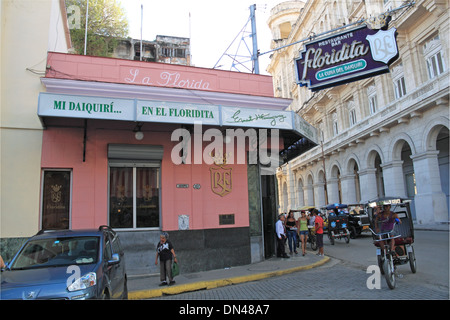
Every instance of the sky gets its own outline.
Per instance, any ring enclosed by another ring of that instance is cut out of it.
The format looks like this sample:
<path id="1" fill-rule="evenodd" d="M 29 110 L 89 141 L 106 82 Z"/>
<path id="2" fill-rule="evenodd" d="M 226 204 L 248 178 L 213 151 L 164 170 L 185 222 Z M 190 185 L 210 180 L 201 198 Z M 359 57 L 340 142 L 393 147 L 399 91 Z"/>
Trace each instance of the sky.
<path id="1" fill-rule="evenodd" d="M 212 68 L 219 62 L 226 65 L 226 70 L 230 69 L 230 59 L 219 60 L 225 52 L 234 54 L 236 50 L 226 51 L 233 42 L 248 21 L 250 14 L 250 6 L 256 4 L 256 26 L 258 46 L 261 53 L 266 52 L 270 50 L 271 33 L 267 23 L 272 8 L 284 0 L 168 0 L 164 1 L 142 0 L 120 0 L 127 14 L 129 22 L 129 37 L 136 39 L 141 39 L 141 3 L 143 7 L 142 39 L 151 41 L 156 39 L 156 35 L 160 35 L 191 38 L 191 46 L 192 64 L 197 67 Z M 270 54 L 265 54 L 259 58 L 260 74 L 267 74 L 266 69 Z M 251 51 L 251 40 L 247 40 L 249 45 Z M 251 31 L 249 22 L 247 31 Z M 245 48 L 242 44 L 240 48 Z"/>

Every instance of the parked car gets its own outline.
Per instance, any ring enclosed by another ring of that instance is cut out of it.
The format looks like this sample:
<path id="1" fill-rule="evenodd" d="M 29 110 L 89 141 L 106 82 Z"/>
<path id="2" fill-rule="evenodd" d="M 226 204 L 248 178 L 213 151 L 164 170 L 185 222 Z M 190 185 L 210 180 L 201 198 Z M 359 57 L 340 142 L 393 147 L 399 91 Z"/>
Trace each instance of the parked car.
<path id="1" fill-rule="evenodd" d="M 118 298 L 127 299 L 128 295 L 124 253 L 121 247 L 118 234 L 107 226 L 101 226 L 97 229 L 87 230 L 56 230 L 40 231 L 34 236 L 27 240 L 5 269 L 1 273 L 1 284 L 0 295 L 1 299 L 22 299 L 26 300 L 43 299 L 101 299 Z"/>

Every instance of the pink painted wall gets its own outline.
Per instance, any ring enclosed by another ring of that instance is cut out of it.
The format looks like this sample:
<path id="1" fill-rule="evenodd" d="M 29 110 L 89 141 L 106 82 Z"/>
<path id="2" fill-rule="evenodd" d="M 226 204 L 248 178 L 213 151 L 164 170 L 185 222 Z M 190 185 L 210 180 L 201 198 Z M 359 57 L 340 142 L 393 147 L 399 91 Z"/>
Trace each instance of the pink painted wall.
<path id="1" fill-rule="evenodd" d="M 50 52 L 48 52 L 47 64 L 50 68 L 46 71 L 46 77 L 53 78 L 128 84 L 137 85 L 188 89 L 262 96 L 273 97 L 273 85 L 271 76 L 252 74 L 185 66 L 110 58 L 87 56 Z"/>
<path id="2" fill-rule="evenodd" d="M 231 165 L 233 177 L 233 190 L 222 198 L 211 191 L 210 165 L 204 163 L 200 165 L 174 165 L 170 156 L 172 148 L 178 143 L 170 141 L 170 132 L 145 132 L 144 140 L 138 141 L 134 138 L 134 133 L 130 130 L 122 130 L 115 128 L 105 128 L 97 122 L 91 121 L 88 127 L 86 150 L 86 161 L 82 162 L 83 154 L 83 129 L 66 127 L 62 128 L 48 127 L 43 133 L 42 168 L 64 168 L 73 170 L 72 181 L 72 228 L 89 228 L 108 223 L 108 205 L 109 201 L 108 188 L 108 170 L 107 147 L 108 143 L 141 144 L 164 145 L 164 154 L 161 169 L 162 202 L 161 206 L 162 230 L 178 230 L 178 215 L 185 214 L 190 216 L 190 229 L 204 229 L 226 227 L 238 227 L 249 226 L 247 175 L 246 165 Z M 235 214 L 235 225 L 219 226 L 219 214 Z M 176 188 L 176 183 L 189 184 L 189 189 Z M 198 182 L 202 187 L 196 191 L 192 186 Z"/>

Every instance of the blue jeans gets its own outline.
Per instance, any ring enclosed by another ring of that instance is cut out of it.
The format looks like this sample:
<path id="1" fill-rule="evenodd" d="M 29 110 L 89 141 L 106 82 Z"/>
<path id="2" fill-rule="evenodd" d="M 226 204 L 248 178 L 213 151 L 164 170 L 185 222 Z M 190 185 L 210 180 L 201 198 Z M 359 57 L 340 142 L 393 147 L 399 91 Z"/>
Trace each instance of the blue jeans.
<path id="1" fill-rule="evenodd" d="M 288 242 L 289 247 L 290 251 L 291 252 L 296 251 L 297 236 L 297 232 L 295 231 L 293 231 L 287 230 Z"/>

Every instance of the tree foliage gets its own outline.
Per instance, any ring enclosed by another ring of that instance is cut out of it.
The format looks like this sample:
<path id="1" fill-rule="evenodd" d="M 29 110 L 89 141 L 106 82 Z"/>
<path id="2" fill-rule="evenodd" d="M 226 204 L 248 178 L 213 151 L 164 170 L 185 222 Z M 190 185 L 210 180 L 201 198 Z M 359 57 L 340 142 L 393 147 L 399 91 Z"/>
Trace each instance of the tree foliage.
<path id="1" fill-rule="evenodd" d="M 87 39 L 86 54 L 94 56 L 111 56 L 120 39 L 128 36 L 128 21 L 124 10 L 118 1 L 114 0 L 66 0 L 68 18 L 74 14 L 73 6 L 77 7 L 79 14 L 79 24 L 75 28 L 71 27 L 70 33 L 74 49 L 79 54 L 84 54 L 85 36 L 86 14 L 87 1 L 89 1 Z"/>

